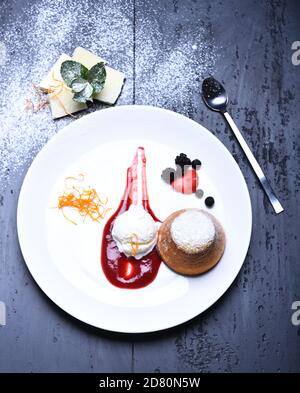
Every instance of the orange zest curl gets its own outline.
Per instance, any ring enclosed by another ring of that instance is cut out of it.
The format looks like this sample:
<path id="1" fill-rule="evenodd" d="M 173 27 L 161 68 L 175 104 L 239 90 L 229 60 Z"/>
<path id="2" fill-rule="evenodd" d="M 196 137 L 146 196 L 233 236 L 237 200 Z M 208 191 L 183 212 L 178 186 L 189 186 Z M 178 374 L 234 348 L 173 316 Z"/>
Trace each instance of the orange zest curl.
<path id="1" fill-rule="evenodd" d="M 135 258 L 139 247 L 138 236 L 135 234 L 133 234 L 131 238 L 131 242 L 130 243 L 132 251 L 132 254 Z"/>
<path id="2" fill-rule="evenodd" d="M 65 180 L 65 186 L 66 190 L 62 195 L 58 197 L 58 207 L 62 212 L 65 218 L 69 221 L 75 225 L 77 225 L 77 223 L 69 218 L 65 213 L 64 208 L 68 207 L 69 208 L 77 209 L 78 213 L 85 219 L 89 216 L 92 221 L 100 222 L 105 216 L 107 212 L 112 209 L 106 207 L 108 201 L 107 197 L 103 202 L 99 196 L 95 189 L 90 188 L 86 189 L 79 187 L 72 186 L 67 182 L 74 181 L 83 181 L 84 176 L 80 174 L 78 178 L 72 177 L 67 177 Z"/>

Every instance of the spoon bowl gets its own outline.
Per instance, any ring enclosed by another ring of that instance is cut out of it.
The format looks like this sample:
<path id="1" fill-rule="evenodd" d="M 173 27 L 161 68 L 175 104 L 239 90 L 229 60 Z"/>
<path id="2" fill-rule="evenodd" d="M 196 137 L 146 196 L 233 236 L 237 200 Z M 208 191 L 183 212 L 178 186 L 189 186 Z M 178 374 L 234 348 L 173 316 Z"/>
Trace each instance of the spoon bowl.
<path id="1" fill-rule="evenodd" d="M 202 96 L 205 103 L 212 110 L 224 113 L 226 109 L 228 101 L 228 96 L 226 91 L 222 84 L 212 77 L 204 79 L 202 86 Z"/>

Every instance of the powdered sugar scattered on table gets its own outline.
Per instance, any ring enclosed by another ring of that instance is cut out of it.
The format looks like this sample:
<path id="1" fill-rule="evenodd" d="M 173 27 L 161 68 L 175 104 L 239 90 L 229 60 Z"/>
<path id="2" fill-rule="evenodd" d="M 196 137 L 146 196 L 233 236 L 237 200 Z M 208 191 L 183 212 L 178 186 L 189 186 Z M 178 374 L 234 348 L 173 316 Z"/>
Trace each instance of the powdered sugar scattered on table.
<path id="1" fill-rule="evenodd" d="M 195 96 L 200 100 L 201 80 L 208 75 L 212 71 L 216 57 L 216 52 L 214 46 L 207 37 L 207 33 L 204 27 L 199 26 L 196 32 L 185 29 L 178 38 L 171 37 L 167 37 L 162 33 L 159 25 L 155 18 L 151 20 L 145 20 L 141 26 L 137 31 L 137 47 L 136 66 L 137 70 L 136 83 L 137 88 L 136 92 L 137 98 L 136 102 L 146 104 L 159 106 L 181 112 L 188 115 L 191 112 L 192 102 Z M 170 48 L 169 41 L 173 41 Z"/>
<path id="2" fill-rule="evenodd" d="M 134 33 L 133 22 L 133 0 L 128 1 L 116 0 L 96 2 L 92 0 L 60 0 L 53 2 L 42 0 L 28 7 L 17 17 L 12 12 L 9 20 L 5 20 L 0 37 L 0 41 L 5 45 L 6 51 L 5 63 L 0 65 L 1 76 L 0 83 L 0 181 L 7 179 L 9 174 L 23 171 L 46 142 L 60 129 L 73 120 L 70 116 L 57 121 L 52 120 L 49 108 L 33 114 L 24 111 L 24 100 L 34 95 L 31 83 L 40 81 L 63 52 L 71 55 L 76 46 L 82 46 L 100 55 L 107 60 L 110 65 L 126 74 L 126 82 L 118 104 L 133 104 L 133 73 L 136 77 L 135 88 L 135 103 L 140 104 L 151 104 L 176 110 L 189 115 L 192 101 L 195 94 L 200 97 L 200 79 L 212 70 L 216 56 L 213 44 L 207 40 L 205 28 L 200 26 L 195 33 L 187 30 L 168 47 L 165 43 L 169 38 L 164 36 L 159 26 L 154 26 L 156 16 L 141 15 L 136 10 L 136 27 Z M 7 0 L 3 0 L 0 6 L 0 14 L 12 4 Z M 96 104 L 87 111 L 80 113 L 77 118 L 91 111 L 98 110 L 103 106 Z M 134 72 L 134 39 L 136 52 Z"/>
<path id="3" fill-rule="evenodd" d="M 95 2 L 88 0 L 63 0 L 52 2 L 43 0 L 28 8 L 15 20 L 16 15 L 11 14 L 11 20 L 5 21 L 0 39 L 5 44 L 7 52 L 7 61 L 0 68 L 1 73 L 0 86 L 1 93 L 0 98 L 0 180 L 4 180 L 8 175 L 21 170 L 24 165 L 28 165 L 44 144 L 60 129 L 74 119 L 69 117 L 56 121 L 52 120 L 49 108 L 33 114 L 24 111 L 24 102 L 26 98 L 32 98 L 34 93 L 31 87 L 32 82 L 38 83 L 48 72 L 51 67 L 62 53 L 72 54 L 75 47 L 80 45 L 101 55 L 114 67 L 124 72 L 128 78 L 118 104 L 132 102 L 132 25 L 131 18 L 132 10 L 123 10 L 123 2 L 119 0 L 112 0 L 109 5 L 102 2 Z M 9 7 L 9 1 L 3 1 L 0 6 L 0 12 Z M 91 110 L 99 109 L 98 103 Z M 89 112 L 85 111 L 76 117 L 79 117 Z"/>

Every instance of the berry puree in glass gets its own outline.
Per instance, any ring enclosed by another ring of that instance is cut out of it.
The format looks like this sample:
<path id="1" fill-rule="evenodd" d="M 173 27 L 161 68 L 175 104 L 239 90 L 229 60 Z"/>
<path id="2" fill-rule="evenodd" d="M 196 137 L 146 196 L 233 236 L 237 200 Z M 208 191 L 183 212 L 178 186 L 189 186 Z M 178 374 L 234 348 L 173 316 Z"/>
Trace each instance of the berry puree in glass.
<path id="1" fill-rule="evenodd" d="M 144 147 L 139 147 L 134 158 L 132 165 L 127 171 L 127 181 L 125 191 L 121 202 L 117 210 L 108 221 L 104 227 L 101 252 L 101 263 L 104 274 L 110 283 L 120 288 L 136 289 L 145 287 L 151 283 L 155 278 L 158 272 L 161 262 L 156 246 L 150 253 L 138 260 L 133 257 L 128 257 L 119 250 L 116 243 L 113 238 L 112 234 L 112 230 L 116 217 L 128 210 L 131 205 L 142 205 L 145 210 L 151 215 L 155 222 L 159 222 L 152 210 L 149 204 L 146 176 L 146 161 Z"/>

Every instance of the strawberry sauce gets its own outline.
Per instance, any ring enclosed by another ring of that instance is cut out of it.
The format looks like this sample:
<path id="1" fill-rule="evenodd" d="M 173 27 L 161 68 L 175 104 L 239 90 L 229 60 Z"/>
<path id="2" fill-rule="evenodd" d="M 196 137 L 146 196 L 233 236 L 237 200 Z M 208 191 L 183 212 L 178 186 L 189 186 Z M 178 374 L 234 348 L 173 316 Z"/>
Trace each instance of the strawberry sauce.
<path id="1" fill-rule="evenodd" d="M 155 278 L 158 272 L 161 263 L 161 259 L 155 247 L 152 251 L 141 259 L 137 260 L 133 257 L 128 257 L 124 254 L 120 252 L 112 236 L 112 230 L 116 217 L 128 210 L 132 204 L 136 205 L 141 204 L 146 211 L 151 215 L 155 222 L 159 222 L 152 210 L 149 204 L 146 176 L 146 161 L 144 147 L 139 147 L 134 158 L 132 165 L 127 171 L 127 182 L 123 198 L 117 210 L 108 221 L 104 227 L 101 252 L 101 263 L 104 274 L 110 283 L 120 288 L 136 289 L 145 287 L 151 283 Z"/>

